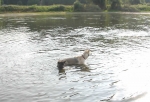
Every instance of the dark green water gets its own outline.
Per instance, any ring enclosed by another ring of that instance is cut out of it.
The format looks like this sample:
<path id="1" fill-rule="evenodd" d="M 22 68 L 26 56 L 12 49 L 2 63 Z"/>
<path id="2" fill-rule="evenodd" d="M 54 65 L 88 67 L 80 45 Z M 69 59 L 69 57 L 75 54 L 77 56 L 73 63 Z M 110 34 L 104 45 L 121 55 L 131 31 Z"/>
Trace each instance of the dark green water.
<path id="1" fill-rule="evenodd" d="M 130 102 L 145 102 L 149 100 L 149 82 L 150 72 L 149 68 L 150 64 L 150 59 L 149 55 L 150 49 L 150 15 L 148 14 L 104 13 L 70 13 L 66 14 L 60 14 L 52 15 L 48 14 L 28 15 L 4 16 L 0 15 L 0 102 L 78 102 Z M 80 66 L 67 66 L 63 72 L 59 72 L 57 68 L 57 61 L 61 59 L 81 55 L 85 49 L 90 49 L 92 54 L 90 56 L 86 61 L 86 67 Z"/>

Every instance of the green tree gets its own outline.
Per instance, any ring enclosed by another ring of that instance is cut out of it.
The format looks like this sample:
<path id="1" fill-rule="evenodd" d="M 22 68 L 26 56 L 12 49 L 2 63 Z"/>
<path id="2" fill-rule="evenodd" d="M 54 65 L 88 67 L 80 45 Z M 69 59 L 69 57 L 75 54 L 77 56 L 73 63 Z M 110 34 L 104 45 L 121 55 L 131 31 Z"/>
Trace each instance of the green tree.
<path id="1" fill-rule="evenodd" d="M 27 5 L 27 4 L 29 0 L 21 0 L 23 5 Z"/>
<path id="2" fill-rule="evenodd" d="M 131 4 L 138 4 L 142 3 L 141 0 L 130 0 Z"/>
<path id="3" fill-rule="evenodd" d="M 125 4 L 130 4 L 130 0 L 122 0 L 122 3 Z"/>
<path id="4" fill-rule="evenodd" d="M 28 3 L 28 5 L 39 5 L 40 4 L 40 0 L 29 0 Z"/>
<path id="5" fill-rule="evenodd" d="M 20 0 L 5 0 L 3 1 L 7 3 L 4 4 L 15 4 L 13 5 L 18 4 L 16 3 Z"/>
<path id="6" fill-rule="evenodd" d="M 147 2 L 145 0 L 141 0 L 142 5 L 143 4 Z"/>
<path id="7" fill-rule="evenodd" d="M 121 9 L 121 0 L 111 0 L 111 9 Z"/>
<path id="8" fill-rule="evenodd" d="M 3 0 L 0 0 L 0 6 L 4 4 Z"/>
<path id="9" fill-rule="evenodd" d="M 150 0 L 145 0 L 146 3 L 150 3 Z"/>
<path id="10" fill-rule="evenodd" d="M 98 5 L 102 10 L 105 10 L 107 8 L 106 5 L 107 0 L 92 0 L 94 4 Z"/>
<path id="11" fill-rule="evenodd" d="M 82 3 L 81 4 L 79 0 L 76 0 L 74 3 L 74 11 L 83 11 L 84 9 L 84 7 Z"/>
<path id="12" fill-rule="evenodd" d="M 20 0 L 16 3 L 19 5 L 22 5 L 22 1 Z"/>
<path id="13" fill-rule="evenodd" d="M 40 5 L 44 5 L 44 1 L 46 0 L 40 0 Z"/>

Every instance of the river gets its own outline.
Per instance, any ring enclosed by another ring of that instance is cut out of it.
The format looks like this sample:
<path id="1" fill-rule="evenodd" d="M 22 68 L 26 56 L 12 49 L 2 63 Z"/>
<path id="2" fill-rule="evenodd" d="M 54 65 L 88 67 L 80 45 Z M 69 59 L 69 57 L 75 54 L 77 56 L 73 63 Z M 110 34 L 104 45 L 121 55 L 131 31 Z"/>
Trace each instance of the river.
<path id="1" fill-rule="evenodd" d="M 130 13 L 59 13 L 51 14 L 46 13 L 42 14 L 18 14 L 8 15 L 0 14 L 0 102 L 78 102 L 149 102 L 150 93 L 149 85 L 150 77 L 150 59 L 149 55 L 150 51 L 150 14 Z M 85 49 L 90 49 L 91 53 L 89 57 L 85 62 L 86 66 L 66 66 L 62 72 L 57 69 L 57 61 L 61 59 L 81 55 Z"/>

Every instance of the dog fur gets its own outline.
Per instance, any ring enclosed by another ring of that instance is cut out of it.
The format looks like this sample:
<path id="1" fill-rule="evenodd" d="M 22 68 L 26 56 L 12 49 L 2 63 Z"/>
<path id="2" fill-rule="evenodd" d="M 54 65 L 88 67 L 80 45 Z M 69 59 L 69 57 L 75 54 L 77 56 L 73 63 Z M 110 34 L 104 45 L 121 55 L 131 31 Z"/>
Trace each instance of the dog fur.
<path id="1" fill-rule="evenodd" d="M 57 64 L 58 69 L 62 69 L 65 67 L 63 66 L 75 65 L 79 65 L 84 64 L 85 60 L 88 58 L 90 51 L 91 50 L 85 50 L 83 54 L 80 56 L 75 57 L 71 58 L 67 58 L 62 60 L 59 60 Z"/>

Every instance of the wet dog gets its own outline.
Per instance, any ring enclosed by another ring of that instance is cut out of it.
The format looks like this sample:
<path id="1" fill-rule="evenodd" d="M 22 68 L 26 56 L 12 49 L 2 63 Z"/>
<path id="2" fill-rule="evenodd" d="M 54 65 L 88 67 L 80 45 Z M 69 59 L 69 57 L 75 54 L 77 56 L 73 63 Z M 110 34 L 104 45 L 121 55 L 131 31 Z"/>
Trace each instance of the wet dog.
<path id="1" fill-rule="evenodd" d="M 80 56 L 75 57 L 71 58 L 68 58 L 61 60 L 60 59 L 57 63 L 58 70 L 59 68 L 60 70 L 64 68 L 64 66 L 75 65 L 80 65 L 84 64 L 85 60 L 89 57 L 90 50 L 85 50 L 83 54 Z"/>

